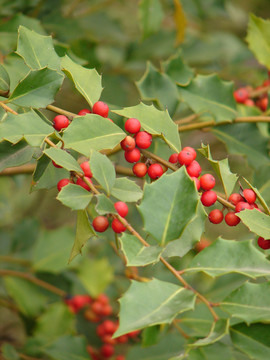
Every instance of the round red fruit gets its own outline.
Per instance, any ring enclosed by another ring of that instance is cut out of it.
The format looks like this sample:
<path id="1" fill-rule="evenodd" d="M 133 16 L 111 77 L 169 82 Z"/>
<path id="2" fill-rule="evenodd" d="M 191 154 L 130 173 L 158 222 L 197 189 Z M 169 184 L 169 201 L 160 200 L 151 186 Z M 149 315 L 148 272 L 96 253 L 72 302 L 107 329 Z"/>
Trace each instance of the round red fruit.
<path id="1" fill-rule="evenodd" d="M 114 206 L 116 210 L 121 217 L 126 217 L 128 213 L 128 207 L 126 203 L 121 201 L 119 201 L 115 203 Z"/>
<path id="2" fill-rule="evenodd" d="M 258 246 L 263 249 L 265 250 L 270 249 L 270 239 L 267 240 L 262 237 L 259 237 L 258 240 Z"/>
<path id="3" fill-rule="evenodd" d="M 109 299 L 107 295 L 103 293 L 99 295 L 98 296 L 96 299 L 96 300 L 104 305 L 110 304 L 109 303 Z"/>
<path id="4" fill-rule="evenodd" d="M 199 191 L 200 187 L 201 187 L 200 183 L 200 179 L 199 179 L 196 177 L 191 177 L 191 178 L 195 183 L 195 185 L 198 191 Z"/>
<path id="5" fill-rule="evenodd" d="M 232 193 L 229 197 L 228 199 L 230 203 L 231 202 L 234 206 L 235 205 L 240 202 L 243 202 L 244 200 L 244 198 L 238 193 Z"/>
<path id="6" fill-rule="evenodd" d="M 178 153 L 176 153 L 172 154 L 169 158 L 169 162 L 174 164 L 178 162 Z"/>
<path id="7" fill-rule="evenodd" d="M 267 110 L 268 104 L 268 99 L 267 97 L 263 97 L 263 98 L 257 100 L 256 102 L 256 106 L 260 108 L 260 110 L 264 112 L 265 111 Z"/>
<path id="8" fill-rule="evenodd" d="M 194 158 L 195 159 L 197 155 L 196 150 L 192 147 L 186 146 L 188 147 L 185 147 L 181 150 L 187 151 L 193 154 Z"/>
<path id="9" fill-rule="evenodd" d="M 92 109 L 93 113 L 99 115 L 103 117 L 107 117 L 109 112 L 109 108 L 107 104 L 102 101 L 99 101 L 94 104 Z"/>
<path id="10" fill-rule="evenodd" d="M 250 204 L 246 202 L 240 201 L 240 202 L 236 204 L 235 209 L 235 211 L 236 213 L 242 211 L 246 209 L 251 209 L 251 208 Z"/>
<path id="11" fill-rule="evenodd" d="M 80 166 L 85 176 L 91 178 L 93 175 L 91 171 L 89 162 L 87 161 L 86 161 L 82 163 L 81 162 Z"/>
<path id="12" fill-rule="evenodd" d="M 243 88 L 240 88 L 235 91 L 234 92 L 234 97 L 236 101 L 236 102 L 240 103 L 244 103 L 248 98 L 249 97 L 249 93 L 247 89 L 245 87 L 241 87 Z"/>
<path id="13" fill-rule="evenodd" d="M 199 177 L 201 173 L 201 167 L 197 161 L 195 160 L 193 160 L 191 164 L 187 166 L 186 167 L 187 173 L 188 173 L 190 177 Z"/>
<path id="14" fill-rule="evenodd" d="M 123 150 L 128 151 L 130 151 L 134 149 L 136 145 L 135 139 L 134 138 L 130 136 L 126 136 L 121 142 L 120 144 Z"/>
<path id="15" fill-rule="evenodd" d="M 115 334 L 113 333 L 117 330 L 118 324 L 110 320 L 105 320 L 102 324 L 104 330 L 106 334 L 111 334 L 109 335 Z"/>
<path id="16" fill-rule="evenodd" d="M 78 178 L 76 184 L 82 187 L 88 191 L 90 191 L 91 190 L 89 186 L 82 178 Z M 88 181 L 92 183 L 92 181 L 89 177 L 85 177 Z"/>
<path id="17" fill-rule="evenodd" d="M 71 183 L 70 179 L 64 178 L 65 179 L 61 179 L 57 184 L 57 187 L 58 191 L 61 191 L 62 188 L 70 183 Z"/>
<path id="18" fill-rule="evenodd" d="M 178 155 L 178 160 L 181 165 L 185 165 L 187 166 L 189 165 L 195 160 L 196 156 L 196 152 L 190 151 L 189 148 L 186 148 L 186 150 L 183 149 Z"/>
<path id="19" fill-rule="evenodd" d="M 134 150 L 129 151 L 125 151 L 124 155 L 127 162 L 134 163 L 139 161 L 141 156 L 140 150 L 137 148 L 132 149 Z"/>
<path id="20" fill-rule="evenodd" d="M 107 217 L 103 216 L 98 216 L 93 219 L 93 223 L 92 224 L 94 229 L 98 232 L 102 232 L 106 231 L 109 225 L 109 221 L 108 221 Z"/>
<path id="21" fill-rule="evenodd" d="M 136 175 L 138 177 L 144 177 L 146 175 L 147 171 L 147 167 L 145 163 L 139 162 L 135 164 L 132 169 L 135 176 Z"/>
<path id="22" fill-rule="evenodd" d="M 125 360 L 125 356 L 121 355 L 117 355 L 119 356 L 116 356 L 115 360 Z"/>
<path id="23" fill-rule="evenodd" d="M 63 129 L 68 127 L 70 123 L 69 119 L 64 115 L 57 115 L 53 120 L 53 127 L 58 131 L 62 130 Z"/>
<path id="24" fill-rule="evenodd" d="M 208 190 L 203 193 L 201 197 L 201 201 L 204 206 L 209 207 L 213 205 L 216 202 L 217 198 L 217 194 L 212 190 Z"/>
<path id="25" fill-rule="evenodd" d="M 62 168 L 63 167 L 57 164 L 52 160 L 52 165 L 53 163 L 54 167 L 58 168 Z"/>
<path id="26" fill-rule="evenodd" d="M 225 221 L 227 225 L 231 226 L 235 226 L 239 224 L 240 220 L 241 219 L 237 216 L 236 216 L 235 212 L 231 211 L 232 212 L 228 212 L 225 216 Z"/>
<path id="27" fill-rule="evenodd" d="M 130 133 L 135 134 L 140 131 L 141 125 L 139 120 L 135 118 L 128 118 L 124 126 L 126 131 Z"/>
<path id="28" fill-rule="evenodd" d="M 163 172 L 163 169 L 161 165 L 157 163 L 150 165 L 147 171 L 150 178 L 155 180 L 162 176 Z"/>
<path id="29" fill-rule="evenodd" d="M 208 216 L 210 222 L 212 222 L 214 224 L 218 224 L 222 222 L 224 215 L 223 217 L 223 213 L 222 211 L 218 209 L 215 209 L 211 211 Z"/>
<path id="30" fill-rule="evenodd" d="M 106 358 L 110 358 L 114 353 L 114 349 L 113 345 L 109 344 L 105 344 L 101 347 L 100 351 L 101 355 Z"/>
<path id="31" fill-rule="evenodd" d="M 249 106 L 255 106 L 255 102 L 251 99 L 247 98 L 249 99 L 247 99 L 244 101 L 244 105 Z"/>
<path id="32" fill-rule="evenodd" d="M 78 114 L 78 115 L 83 116 L 92 112 L 88 109 L 83 109 L 79 111 Z"/>
<path id="33" fill-rule="evenodd" d="M 253 204 L 256 200 L 256 193 L 251 189 L 244 189 L 243 191 L 243 195 L 245 199 L 249 204 Z"/>
<path id="34" fill-rule="evenodd" d="M 86 305 L 91 303 L 92 298 L 88 295 L 77 295 L 72 298 L 72 303 L 73 305 L 76 309 L 78 311 Z"/>
<path id="35" fill-rule="evenodd" d="M 152 135 L 144 131 L 139 131 L 135 137 L 135 139 L 137 147 L 142 148 L 140 149 L 145 149 L 149 148 L 152 142 Z"/>
<path id="36" fill-rule="evenodd" d="M 114 219 L 113 220 L 111 226 L 112 226 L 112 230 L 116 233 L 121 233 L 125 231 L 126 229 L 126 228 L 122 223 L 121 221 L 116 218 Z"/>
<path id="37" fill-rule="evenodd" d="M 201 176 L 200 181 L 200 185 L 203 190 L 212 190 L 210 189 L 214 188 L 216 181 L 214 176 L 210 174 L 205 174 Z"/>

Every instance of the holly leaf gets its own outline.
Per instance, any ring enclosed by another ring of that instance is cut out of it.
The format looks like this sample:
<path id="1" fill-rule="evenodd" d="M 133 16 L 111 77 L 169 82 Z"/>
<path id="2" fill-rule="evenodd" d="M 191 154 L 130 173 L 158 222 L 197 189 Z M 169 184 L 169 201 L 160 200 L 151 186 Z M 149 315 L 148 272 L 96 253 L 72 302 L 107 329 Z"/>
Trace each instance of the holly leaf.
<path id="1" fill-rule="evenodd" d="M 197 113 L 206 112 L 211 114 L 214 118 L 216 122 L 231 121 L 237 116 L 236 105 L 233 95 L 233 83 L 223 81 L 215 74 L 210 75 L 198 75 L 192 80 L 190 84 L 185 87 L 180 87 L 179 90 L 183 100 L 188 104 L 193 111 Z"/>
<path id="2" fill-rule="evenodd" d="M 109 196 L 114 185 L 116 177 L 115 173 L 115 169 L 112 163 L 108 158 L 107 156 L 102 154 L 98 152 L 93 152 L 90 159 L 90 167 L 92 172 L 95 179 L 102 187 L 106 192 L 108 196 Z"/>
<path id="3" fill-rule="evenodd" d="M 29 146 L 26 142 L 22 141 L 14 145 L 7 141 L 4 141 L 0 142 L 0 171 L 1 171 L 9 167 L 13 167 L 22 165 L 29 162 L 31 160 L 35 150 L 34 148 Z M 0 131 L 1 134 L 1 129 Z M 1 124 L 0 127 L 1 128 Z"/>
<path id="4" fill-rule="evenodd" d="M 220 319 L 218 320 L 212 324 L 210 332 L 206 338 L 200 339 L 191 344 L 189 344 L 189 347 L 195 347 L 206 346 L 214 343 L 218 341 L 226 335 L 228 334 L 229 330 L 229 319 Z"/>
<path id="5" fill-rule="evenodd" d="M 97 204 L 95 208 L 99 215 L 105 215 L 109 213 L 113 214 L 117 214 L 117 212 L 112 201 L 104 194 L 100 194 L 96 196 L 97 198 Z"/>
<path id="6" fill-rule="evenodd" d="M 10 88 L 10 79 L 8 74 L 4 67 L 0 63 L 0 90 L 4 92 L 8 93 Z"/>
<path id="7" fill-rule="evenodd" d="M 161 63 L 161 66 L 164 72 L 177 84 L 181 86 L 185 86 L 189 84 L 191 80 L 194 76 L 194 72 L 184 61 L 180 55 L 181 54 L 177 54 L 170 58 L 166 61 Z"/>
<path id="8" fill-rule="evenodd" d="M 139 24 L 142 32 L 143 38 L 144 39 L 148 37 L 153 34 L 159 30 L 164 16 L 164 14 L 160 0 L 141 0 L 139 3 L 138 12 L 139 10 Z"/>
<path id="9" fill-rule="evenodd" d="M 87 342 L 85 337 L 80 337 L 72 335 L 65 335 L 67 336 L 62 336 L 56 339 L 53 343 L 50 342 L 41 350 L 53 360 L 89 360 L 89 354 L 87 351 Z"/>
<path id="10" fill-rule="evenodd" d="M 119 313 L 120 322 L 119 327 L 114 334 L 114 338 L 135 330 L 158 324 L 171 323 L 177 314 L 194 308 L 195 298 L 195 294 L 189 290 L 174 284 L 162 281 L 157 279 L 154 279 L 148 282 L 140 282 L 132 281 L 131 285 L 125 294 L 120 299 L 120 315 Z"/>
<path id="11" fill-rule="evenodd" d="M 266 239 L 270 238 L 270 216 L 265 214 L 261 212 L 256 209 L 252 209 L 252 210 L 247 209 L 245 210 L 240 212 L 236 214 L 241 220 L 248 228 L 250 231 Z"/>
<path id="12" fill-rule="evenodd" d="M 126 202 L 136 202 L 141 199 L 143 193 L 140 187 L 133 181 L 127 178 L 123 177 L 119 178 L 116 178 L 114 185 L 111 192 L 112 196 L 113 196 L 119 200 Z"/>
<path id="13" fill-rule="evenodd" d="M 123 110 L 113 110 L 114 113 L 130 118 L 137 118 L 140 122 L 143 129 L 151 134 L 161 136 L 170 147 L 176 152 L 180 152 L 180 140 L 178 132 L 178 128 L 176 124 L 172 120 L 169 115 L 168 111 L 161 111 L 157 109 L 152 105 L 149 106 L 142 103 L 132 107 L 123 108 Z"/>
<path id="14" fill-rule="evenodd" d="M 64 168 L 69 171 L 76 171 L 82 174 L 82 170 L 78 163 L 75 159 L 74 157 L 64 150 L 59 148 L 55 148 L 51 147 L 52 148 L 46 149 L 42 152 L 47 155 L 50 158 L 58 165 L 62 166 Z"/>
<path id="15" fill-rule="evenodd" d="M 71 208 L 73 210 L 84 210 L 89 204 L 92 198 L 92 194 L 88 191 L 80 186 L 79 186 L 75 184 L 67 184 L 69 185 L 64 186 L 58 194 L 57 199 L 64 205 Z"/>
<path id="16" fill-rule="evenodd" d="M 251 184 L 247 179 L 243 177 L 243 179 L 246 183 L 256 194 L 257 198 L 264 209 L 269 216 L 270 214 L 270 210 L 266 202 L 259 191 L 258 190 L 258 189 Z"/>
<path id="17" fill-rule="evenodd" d="M 66 54 L 61 60 L 61 67 L 63 71 L 71 80 L 74 84 L 76 88 L 79 92 L 85 99 L 92 108 L 94 103 L 98 101 L 101 95 L 103 88 L 101 84 L 101 77 L 95 69 L 87 69 L 71 60 Z"/>

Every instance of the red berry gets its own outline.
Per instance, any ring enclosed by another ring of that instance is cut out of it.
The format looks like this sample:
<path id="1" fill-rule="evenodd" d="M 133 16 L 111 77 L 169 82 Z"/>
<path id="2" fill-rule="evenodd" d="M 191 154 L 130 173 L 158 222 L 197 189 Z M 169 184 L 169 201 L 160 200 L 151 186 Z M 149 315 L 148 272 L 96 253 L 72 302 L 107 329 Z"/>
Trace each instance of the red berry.
<path id="1" fill-rule="evenodd" d="M 128 207 L 126 203 L 121 201 L 119 201 L 115 203 L 114 206 L 116 210 L 121 217 L 126 217 L 128 213 Z"/>
<path id="2" fill-rule="evenodd" d="M 105 306 L 101 303 L 97 301 L 95 301 L 91 304 L 91 308 L 93 312 L 97 315 L 103 315 L 103 306 Z"/>
<path id="3" fill-rule="evenodd" d="M 152 135 L 144 131 L 139 131 L 135 137 L 135 139 L 137 147 L 142 148 L 140 149 L 145 149 L 149 148 L 152 142 Z"/>
<path id="4" fill-rule="evenodd" d="M 114 333 L 117 329 L 118 326 L 117 323 L 110 320 L 105 320 L 102 324 L 104 330 L 106 334 L 110 334 L 110 335 L 114 334 Z"/>
<path id="5" fill-rule="evenodd" d="M 103 306 L 103 310 L 102 315 L 105 316 L 109 316 L 111 315 L 113 311 L 111 306 L 108 304 L 107 304 Z"/>
<path id="6" fill-rule="evenodd" d="M 91 190 L 89 186 L 82 178 L 78 178 L 76 184 L 82 187 L 88 191 L 90 191 Z M 88 181 L 92 183 L 92 181 L 89 177 L 85 177 Z"/>
<path id="7" fill-rule="evenodd" d="M 126 131 L 130 133 L 134 134 L 140 131 L 141 125 L 139 120 L 135 118 L 128 118 L 124 126 Z"/>
<path id="8" fill-rule="evenodd" d="M 68 127 L 70 122 L 68 118 L 64 115 L 57 115 L 53 120 L 53 125 L 54 123 L 53 127 L 58 131 L 62 130 L 63 129 Z"/>
<path id="9" fill-rule="evenodd" d="M 257 100 L 256 102 L 256 106 L 260 108 L 261 111 L 265 112 L 267 110 L 268 104 L 268 99 L 267 97 L 263 97 L 263 98 Z"/>
<path id="10" fill-rule="evenodd" d="M 93 219 L 93 223 L 92 224 L 94 229 L 98 232 L 102 232 L 106 231 L 109 225 L 109 221 L 108 221 L 107 217 L 103 216 L 98 216 Z"/>
<path id="11" fill-rule="evenodd" d="M 196 151 L 194 149 L 187 147 L 186 146 L 185 150 L 183 149 L 178 155 L 178 160 L 181 165 L 185 165 L 187 166 L 191 164 L 196 157 Z M 190 150 L 191 149 L 193 150 Z"/>
<path id="12" fill-rule="evenodd" d="M 199 252 L 203 250 L 205 248 L 211 245 L 212 243 L 209 239 L 202 237 L 198 243 L 197 241 L 195 248 L 197 252 Z"/>
<path id="13" fill-rule="evenodd" d="M 109 112 L 109 108 L 107 104 L 101 101 L 99 101 L 94 104 L 92 109 L 93 113 L 99 115 L 103 117 L 107 117 Z"/>
<path id="14" fill-rule="evenodd" d="M 52 160 L 52 165 L 53 163 L 54 167 L 58 168 L 62 168 L 63 167 L 57 164 Z"/>
<path id="15" fill-rule="evenodd" d="M 107 305 L 109 303 L 109 299 L 107 295 L 103 293 L 99 295 L 96 299 L 97 301 L 105 305 Z"/>
<path id="16" fill-rule="evenodd" d="M 62 188 L 70 183 L 71 183 L 70 179 L 64 178 L 65 179 L 61 179 L 57 184 L 57 187 L 58 191 L 61 191 Z"/>
<path id="17" fill-rule="evenodd" d="M 71 300 L 73 305 L 76 309 L 78 311 L 86 305 L 91 303 L 92 300 L 90 296 L 88 295 L 75 295 Z"/>
<path id="18" fill-rule="evenodd" d="M 121 233 L 125 231 L 126 229 L 126 228 L 121 222 L 121 221 L 116 218 L 114 219 L 113 220 L 111 226 L 112 226 L 112 230 L 116 233 Z"/>
<path id="19" fill-rule="evenodd" d="M 217 199 L 217 195 L 213 190 L 209 190 L 204 192 L 201 197 L 201 201 L 204 206 L 209 207 L 213 205 L 216 201 Z"/>
<path id="20" fill-rule="evenodd" d="M 244 189 L 243 191 L 243 195 L 245 199 L 249 204 L 253 204 L 256 200 L 256 193 L 251 189 Z"/>
<path id="21" fill-rule="evenodd" d="M 150 165 L 147 171 L 150 178 L 155 180 L 162 176 L 163 172 L 163 169 L 161 165 L 157 163 Z"/>
<path id="22" fill-rule="evenodd" d="M 172 154 L 169 158 L 169 162 L 174 164 L 178 162 L 178 153 L 176 153 Z"/>
<path id="23" fill-rule="evenodd" d="M 185 147 L 181 150 L 187 151 L 193 154 L 194 158 L 195 159 L 197 155 L 196 150 L 192 147 L 186 146 L 188 147 Z"/>
<path id="24" fill-rule="evenodd" d="M 116 356 L 115 360 L 125 360 L 125 356 L 121 355 L 117 355 L 119 356 Z"/>
<path id="25" fill-rule="evenodd" d="M 267 240 L 262 237 L 259 237 L 258 240 L 258 246 L 265 250 L 270 249 L 270 239 Z"/>
<path id="26" fill-rule="evenodd" d="M 127 337 L 133 338 L 137 337 L 139 335 L 140 331 L 141 330 L 135 330 L 131 332 L 130 331 L 127 335 L 129 336 Z"/>
<path id="27" fill-rule="evenodd" d="M 113 345 L 109 344 L 104 344 L 101 348 L 100 352 L 102 356 L 106 358 L 110 358 L 114 353 L 114 349 Z"/>
<path id="28" fill-rule="evenodd" d="M 200 179 L 200 185 L 203 190 L 212 190 L 210 189 L 214 188 L 216 182 L 214 176 L 210 174 L 204 174 Z"/>
<path id="29" fill-rule="evenodd" d="M 251 209 L 250 203 L 249 205 L 247 202 L 240 201 L 242 202 L 237 203 L 235 207 L 235 212 L 239 212 L 244 210 L 247 209 Z"/>
<path id="30" fill-rule="evenodd" d="M 249 93 L 247 89 L 245 87 L 241 87 L 243 88 L 240 88 L 235 91 L 234 92 L 234 97 L 236 101 L 236 102 L 240 103 L 244 103 L 248 98 L 249 97 Z"/>
<path id="31" fill-rule="evenodd" d="M 90 113 L 92 112 L 88 109 L 83 109 L 79 111 L 78 114 L 78 115 L 82 116 Z"/>
<path id="32" fill-rule="evenodd" d="M 230 203 L 231 202 L 234 206 L 235 205 L 240 202 L 243 202 L 244 200 L 244 198 L 238 193 L 232 193 L 229 197 L 228 199 Z"/>
<path id="33" fill-rule="evenodd" d="M 138 177 L 144 177 L 146 175 L 147 171 L 147 167 L 145 163 L 144 163 L 139 162 L 135 164 L 132 169 L 135 176 L 136 175 Z"/>
<path id="34" fill-rule="evenodd" d="M 91 178 L 93 175 L 91 171 L 89 162 L 87 161 L 86 161 L 82 163 L 81 162 L 80 166 L 85 176 Z"/>
<path id="35" fill-rule="evenodd" d="M 140 150 L 137 148 L 132 149 L 134 150 L 129 151 L 125 151 L 125 154 L 124 155 L 127 162 L 134 163 L 139 161 L 141 156 Z"/>
<path id="36" fill-rule="evenodd" d="M 225 216 L 225 221 L 227 225 L 231 226 L 235 226 L 240 222 L 240 218 L 234 214 L 236 213 L 232 211 L 230 212 L 228 212 Z"/>
<path id="37" fill-rule="evenodd" d="M 201 166 L 199 164 L 195 159 L 191 164 L 186 167 L 187 172 L 190 176 L 191 177 L 199 177 L 201 173 Z"/>
<path id="38" fill-rule="evenodd" d="M 218 224 L 222 222 L 223 218 L 223 213 L 222 211 L 218 209 L 215 209 L 211 211 L 208 216 L 210 222 L 212 222 L 214 224 Z"/>
<path id="39" fill-rule="evenodd" d="M 130 136 L 126 136 L 121 142 L 120 144 L 123 150 L 128 151 L 130 151 L 134 149 L 136 145 L 135 139 L 134 138 Z"/>
<path id="40" fill-rule="evenodd" d="M 191 177 L 191 178 L 195 183 L 197 189 L 199 192 L 200 187 L 201 187 L 200 183 L 200 179 L 199 179 L 196 177 Z"/>
<path id="41" fill-rule="evenodd" d="M 102 342 L 103 342 L 107 344 L 115 345 L 117 342 L 117 340 L 112 338 L 112 336 L 110 335 L 105 334 L 102 338 Z"/>
<path id="42" fill-rule="evenodd" d="M 124 343 L 128 342 L 129 339 L 127 335 L 121 335 L 123 336 L 119 336 L 116 340 L 117 340 L 117 343 Z"/>
<path id="43" fill-rule="evenodd" d="M 246 106 L 255 106 L 255 102 L 251 99 L 250 100 L 249 98 L 245 100 L 244 103 Z"/>

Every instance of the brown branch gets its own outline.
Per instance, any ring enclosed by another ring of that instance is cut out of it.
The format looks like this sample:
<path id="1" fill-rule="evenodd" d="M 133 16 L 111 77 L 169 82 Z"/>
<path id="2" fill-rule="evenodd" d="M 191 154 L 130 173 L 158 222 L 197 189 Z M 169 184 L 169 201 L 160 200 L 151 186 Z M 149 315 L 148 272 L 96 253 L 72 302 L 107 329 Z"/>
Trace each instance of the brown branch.
<path id="1" fill-rule="evenodd" d="M 60 108 L 53 105 L 48 105 L 47 104 L 46 109 L 54 112 L 59 114 L 67 116 L 69 118 L 73 119 L 73 117 L 78 116 L 77 114 L 70 112 Z"/>
<path id="2" fill-rule="evenodd" d="M 9 176 L 21 174 L 31 174 L 34 172 L 35 168 L 35 164 L 25 164 L 27 165 L 22 165 L 20 166 L 7 168 L 3 170 L 0 172 L 0 176 Z"/>
<path id="3" fill-rule="evenodd" d="M 0 262 L 5 262 L 18 264 L 24 266 L 30 266 L 31 264 L 31 262 L 27 260 L 16 258 L 15 258 L 11 256 L 0 255 Z"/>
<path id="4" fill-rule="evenodd" d="M 201 114 L 192 114 L 186 117 L 176 120 L 174 122 L 179 125 L 189 123 L 194 120 L 200 117 Z"/>
<path id="5" fill-rule="evenodd" d="M 129 168 L 119 165 L 115 165 L 115 169 L 116 173 L 128 176 L 132 177 L 131 176 L 135 177 L 135 175 L 132 170 L 133 169 Z"/>
<path id="6" fill-rule="evenodd" d="M 254 98 L 259 97 L 259 96 L 264 94 L 267 93 L 270 88 L 270 86 L 268 85 L 266 86 L 264 86 L 258 89 L 251 90 L 249 93 L 249 97 L 252 98 Z"/>
<path id="7" fill-rule="evenodd" d="M 178 167 L 174 165 L 168 161 L 167 161 L 163 159 L 157 155 L 150 152 L 146 150 L 141 150 L 141 152 L 145 157 L 150 158 L 160 163 L 168 168 L 169 168 L 174 171 L 178 170 Z"/>
<path id="8" fill-rule="evenodd" d="M 0 102 L 0 106 L 7 112 L 9 112 L 15 115 L 18 115 L 18 113 L 12 109 L 3 102 Z"/>

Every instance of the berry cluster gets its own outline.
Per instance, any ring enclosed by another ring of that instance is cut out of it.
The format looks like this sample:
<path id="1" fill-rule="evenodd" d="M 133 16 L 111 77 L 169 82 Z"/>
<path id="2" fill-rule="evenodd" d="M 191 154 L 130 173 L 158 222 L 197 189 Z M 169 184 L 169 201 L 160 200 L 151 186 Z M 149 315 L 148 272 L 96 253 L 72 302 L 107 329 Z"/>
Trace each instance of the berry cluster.
<path id="1" fill-rule="evenodd" d="M 105 216 L 98 216 L 93 219 L 93 223 L 92 224 L 94 229 L 98 232 L 102 232 L 106 231 L 109 226 L 109 221 L 107 217 Z M 120 216 L 122 217 L 126 217 L 129 211 L 128 207 L 126 203 L 121 201 L 119 201 L 114 204 L 115 209 Z M 114 218 L 112 221 L 111 225 L 112 229 L 115 233 L 120 233 L 125 232 L 126 228 L 118 218 Z"/>
<path id="2" fill-rule="evenodd" d="M 80 186 L 89 191 L 91 190 L 89 186 L 83 179 L 79 177 L 79 178 L 76 179 L 72 178 L 71 179 L 67 178 L 62 179 L 57 183 L 57 187 L 58 191 L 62 191 L 60 190 L 65 186 L 70 183 L 75 183 Z M 89 161 L 84 161 L 84 162 L 80 164 L 84 177 L 91 183 L 92 183 L 92 180 L 91 179 L 93 175 L 91 171 Z M 54 166 L 59 167 L 57 168 L 61 167 L 53 161 Z"/>

